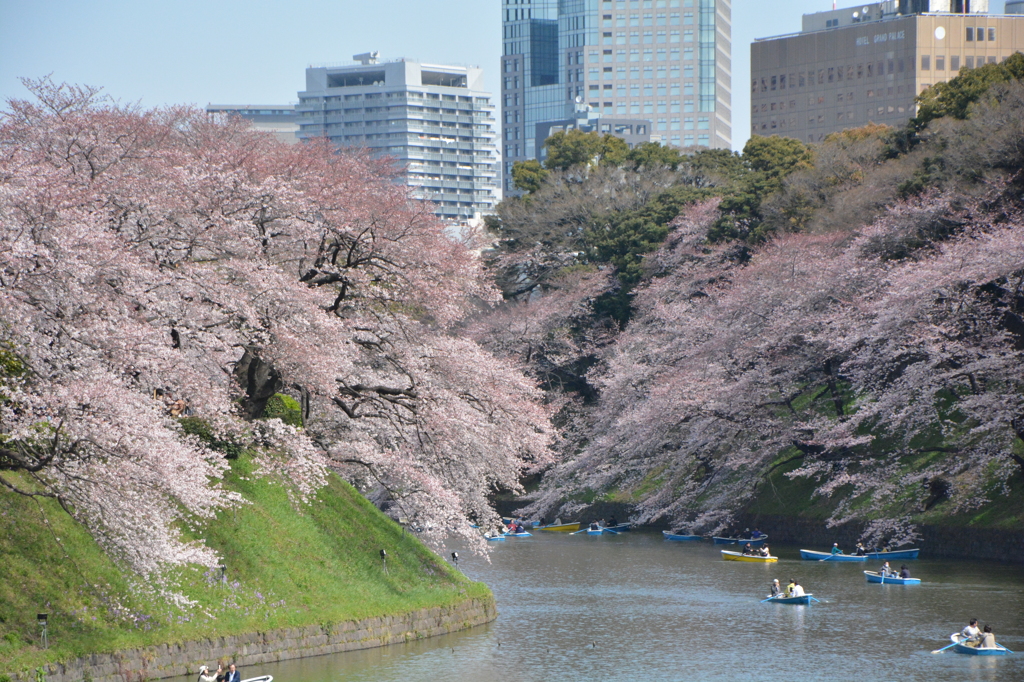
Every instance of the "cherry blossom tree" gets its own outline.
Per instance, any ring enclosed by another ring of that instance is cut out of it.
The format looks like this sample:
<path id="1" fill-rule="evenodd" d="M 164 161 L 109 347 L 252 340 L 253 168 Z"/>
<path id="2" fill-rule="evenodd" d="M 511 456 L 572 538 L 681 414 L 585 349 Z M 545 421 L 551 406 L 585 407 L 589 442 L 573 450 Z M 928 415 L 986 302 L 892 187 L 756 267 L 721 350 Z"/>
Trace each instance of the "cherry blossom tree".
<path id="1" fill-rule="evenodd" d="M 638 314 L 591 374 L 601 397 L 588 422 L 590 439 L 578 455 L 557 466 L 532 508 L 573 512 L 596 492 L 616 491 L 637 500 L 640 520 L 662 518 L 703 531 L 721 530 L 763 487 L 765 478 L 781 464 L 799 463 L 788 475 L 816 477 L 817 495 L 835 497 L 832 524 L 871 520 L 865 538 L 912 539 L 911 516 L 926 508 L 939 480 L 955 511 L 984 502 L 984 491 L 1005 483 L 1022 462 L 1014 452 L 1021 426 L 1021 279 L 1024 275 L 1019 220 L 978 200 L 933 195 L 895 205 L 877 222 L 853 231 L 778 236 L 753 252 L 732 244 L 709 244 L 705 236 L 716 218 L 714 204 L 699 204 L 678 219 L 664 247 L 647 259 L 648 279 L 635 301 Z M 936 454 L 929 465 L 915 464 L 926 453 Z"/>
<path id="2" fill-rule="evenodd" d="M 499 298 L 472 251 L 445 235 L 442 225 L 395 181 L 392 165 L 357 151 L 340 153 L 325 142 L 284 146 L 234 120 L 212 120 L 203 112 L 181 106 L 149 111 L 108 101 L 94 88 L 57 85 L 45 80 L 26 81 L 35 101 L 11 100 L 0 122 L 0 317 L 5 358 L 0 409 L 0 485 L 11 493 L 53 497 L 85 524 L 110 551 L 140 573 L 154 573 L 167 564 L 216 561 L 208 547 L 181 541 L 174 529 L 178 522 L 194 524 L 241 499 L 219 488 L 227 463 L 207 442 L 185 433 L 177 419 L 185 413 L 205 422 L 217 436 L 251 446 L 265 475 L 280 476 L 302 501 L 310 499 L 332 467 L 349 475 L 379 502 L 438 535 L 454 531 L 473 538 L 466 518 L 493 516 L 485 496 L 494 487 L 516 489 L 521 470 L 549 458 L 547 416 L 534 385 L 512 366 L 455 334 L 460 319 Z M 292 393 L 302 403 L 304 429 L 261 418 L 268 399 L 278 392 Z"/>

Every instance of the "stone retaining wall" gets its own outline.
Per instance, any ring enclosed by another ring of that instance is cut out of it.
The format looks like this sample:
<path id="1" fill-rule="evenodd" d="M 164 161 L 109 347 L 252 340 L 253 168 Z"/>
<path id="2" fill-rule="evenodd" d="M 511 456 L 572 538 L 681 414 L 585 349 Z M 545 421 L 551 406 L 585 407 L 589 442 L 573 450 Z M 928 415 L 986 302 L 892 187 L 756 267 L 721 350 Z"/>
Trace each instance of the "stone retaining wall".
<path id="1" fill-rule="evenodd" d="M 912 545 L 921 549 L 928 558 L 977 559 L 1024 564 L 1024 532 L 1001 529 L 922 525 L 917 528 L 922 540 Z M 863 524 L 852 522 L 828 529 L 824 521 L 762 514 L 747 514 L 739 516 L 735 525 L 741 527 L 758 528 L 769 535 L 771 540 L 782 543 L 798 543 L 805 548 L 827 551 L 835 541 L 849 554 L 863 531 Z"/>
<path id="2" fill-rule="evenodd" d="M 46 682 L 134 682 L 197 674 L 199 665 L 225 659 L 235 662 L 240 667 L 402 643 L 450 633 L 492 621 L 498 616 L 494 598 L 469 600 L 451 607 L 436 607 L 393 616 L 386 616 L 322 626 L 318 625 L 151 647 L 108 654 L 96 654 L 61 664 L 51 664 L 44 667 Z M 23 681 L 34 680 L 34 674 Z"/>

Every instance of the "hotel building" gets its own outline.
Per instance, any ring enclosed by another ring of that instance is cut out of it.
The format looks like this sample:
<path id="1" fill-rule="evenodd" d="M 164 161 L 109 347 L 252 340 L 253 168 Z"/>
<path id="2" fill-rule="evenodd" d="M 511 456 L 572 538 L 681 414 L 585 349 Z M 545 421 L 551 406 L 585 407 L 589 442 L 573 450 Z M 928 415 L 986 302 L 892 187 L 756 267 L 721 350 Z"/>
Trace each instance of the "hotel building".
<path id="1" fill-rule="evenodd" d="M 481 68 L 425 64 L 402 60 L 381 63 L 376 52 L 354 56 L 358 64 L 333 67 L 313 67 L 306 69 L 306 89 L 300 93 L 296 112 L 300 139 L 325 136 L 340 146 L 363 146 L 382 156 L 389 156 L 406 169 L 406 183 L 417 190 L 418 197 L 436 202 L 439 217 L 459 223 L 490 212 L 499 199 L 498 162 L 491 95 L 484 90 Z"/>
<path id="2" fill-rule="evenodd" d="M 915 97 L 933 84 L 952 79 L 960 70 L 1003 61 L 1024 46 L 1024 17 L 989 15 L 987 0 L 890 0 L 850 8 L 804 15 L 802 33 L 757 40 L 751 47 L 751 134 L 767 136 L 776 134 L 809 142 L 821 142 L 829 133 L 873 123 L 901 126 L 916 114 Z"/>

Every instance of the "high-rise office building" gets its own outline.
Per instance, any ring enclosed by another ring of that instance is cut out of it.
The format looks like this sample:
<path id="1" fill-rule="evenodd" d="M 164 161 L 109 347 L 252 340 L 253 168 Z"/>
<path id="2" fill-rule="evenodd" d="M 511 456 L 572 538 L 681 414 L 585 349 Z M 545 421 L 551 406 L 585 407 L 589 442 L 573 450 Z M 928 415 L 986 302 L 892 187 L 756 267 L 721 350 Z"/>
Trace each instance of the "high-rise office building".
<path id="1" fill-rule="evenodd" d="M 298 118 L 300 139 L 325 136 L 340 146 L 365 146 L 377 154 L 394 157 L 405 169 L 406 182 L 416 189 L 419 196 L 437 203 L 437 215 L 451 221 L 464 221 L 491 211 L 499 198 L 498 163 L 491 96 L 483 88 L 483 74 L 480 68 L 424 64 L 404 60 L 380 62 L 376 52 L 354 56 L 358 64 L 336 67 L 311 67 L 306 70 L 306 90 L 299 93 Z"/>
<path id="2" fill-rule="evenodd" d="M 511 191 L 511 167 L 514 162 L 540 158 L 537 139 L 538 126 L 575 117 L 576 104 L 587 104 L 593 112 L 634 125 L 648 123 L 651 139 L 678 146 L 731 147 L 731 0 L 503 0 L 502 133 L 505 191 Z"/>
<path id="3" fill-rule="evenodd" d="M 751 46 L 751 133 L 766 136 L 775 134 L 818 143 L 829 133 L 873 123 L 901 126 L 916 114 L 915 97 L 930 86 L 954 78 L 960 70 L 1002 61 L 1024 47 L 1024 16 L 990 16 L 988 0 L 886 0 L 838 10 L 804 15 L 802 33 L 758 40 Z"/>

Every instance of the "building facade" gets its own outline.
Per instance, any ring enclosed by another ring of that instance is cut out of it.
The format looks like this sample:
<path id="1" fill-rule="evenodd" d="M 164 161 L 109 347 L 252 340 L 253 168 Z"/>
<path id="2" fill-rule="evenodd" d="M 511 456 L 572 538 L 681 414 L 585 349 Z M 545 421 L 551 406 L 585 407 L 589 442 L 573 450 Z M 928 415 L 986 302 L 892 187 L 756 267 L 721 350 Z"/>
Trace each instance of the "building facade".
<path id="1" fill-rule="evenodd" d="M 326 137 L 340 146 L 364 146 L 379 155 L 393 157 L 405 170 L 406 180 L 420 198 L 436 202 L 438 217 L 458 223 L 492 211 L 500 196 L 498 182 L 499 165 L 495 140 L 493 106 L 490 94 L 483 90 L 483 74 L 480 68 L 424 64 L 402 60 L 380 63 L 376 52 L 354 56 L 358 64 L 335 67 L 313 67 L 306 69 L 306 89 L 299 93 L 299 104 L 296 108 L 300 139 Z"/>
<path id="2" fill-rule="evenodd" d="M 874 123 L 901 126 L 916 114 L 915 97 L 932 85 L 955 77 L 960 70 L 1003 61 L 1024 47 L 1024 17 L 989 15 L 987 0 L 893 0 L 804 16 L 803 33 L 758 40 L 751 45 L 751 134 L 767 136 L 775 134 L 817 143 L 830 133 Z"/>
<path id="3" fill-rule="evenodd" d="M 250 122 L 253 129 L 272 133 L 278 140 L 288 143 L 298 143 L 298 133 L 299 127 L 294 105 L 217 105 L 211 104 L 206 107 L 206 112 L 213 116 L 238 116 Z"/>
<path id="4" fill-rule="evenodd" d="M 514 162 L 541 158 L 537 128 L 573 118 L 576 104 L 587 104 L 594 113 L 610 119 L 647 122 L 651 139 L 678 146 L 731 147 L 731 0 L 503 0 L 502 115 L 503 174 L 506 191 L 511 191 L 511 168 Z"/>

